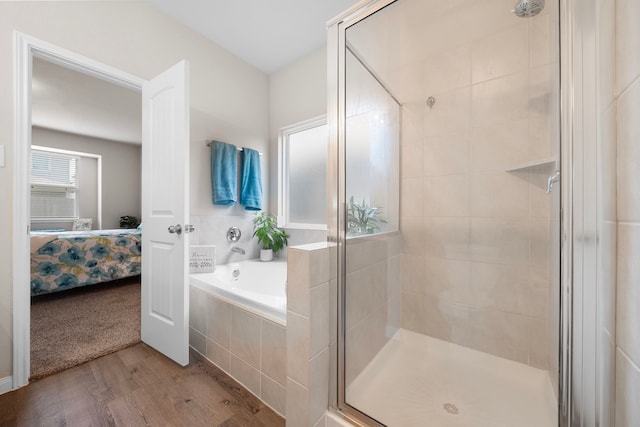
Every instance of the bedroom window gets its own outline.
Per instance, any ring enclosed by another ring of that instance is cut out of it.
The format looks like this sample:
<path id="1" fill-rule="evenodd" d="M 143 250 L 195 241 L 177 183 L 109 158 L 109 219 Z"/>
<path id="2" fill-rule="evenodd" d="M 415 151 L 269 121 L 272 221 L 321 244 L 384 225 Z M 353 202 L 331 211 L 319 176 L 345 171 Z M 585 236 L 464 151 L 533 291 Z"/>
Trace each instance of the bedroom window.
<path id="1" fill-rule="evenodd" d="M 78 184 L 77 176 L 78 168 L 78 156 L 38 149 L 31 149 L 31 219 L 36 220 L 69 219 L 78 218 L 78 200 L 77 196 Z"/>

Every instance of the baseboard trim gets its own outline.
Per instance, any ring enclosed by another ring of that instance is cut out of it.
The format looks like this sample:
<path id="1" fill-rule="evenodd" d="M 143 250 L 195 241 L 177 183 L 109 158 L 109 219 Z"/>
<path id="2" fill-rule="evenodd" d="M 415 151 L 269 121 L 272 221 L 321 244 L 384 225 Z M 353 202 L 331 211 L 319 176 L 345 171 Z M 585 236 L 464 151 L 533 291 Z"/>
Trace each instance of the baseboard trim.
<path id="1" fill-rule="evenodd" d="M 12 390 L 13 382 L 13 377 L 9 376 L 0 379 L 0 394 L 2 394 Z"/>

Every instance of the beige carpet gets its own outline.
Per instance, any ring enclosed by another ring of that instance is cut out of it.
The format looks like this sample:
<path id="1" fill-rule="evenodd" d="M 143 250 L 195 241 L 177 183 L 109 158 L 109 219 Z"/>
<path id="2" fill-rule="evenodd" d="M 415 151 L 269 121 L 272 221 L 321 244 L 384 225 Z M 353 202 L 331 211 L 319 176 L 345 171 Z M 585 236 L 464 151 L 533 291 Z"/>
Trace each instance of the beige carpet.
<path id="1" fill-rule="evenodd" d="M 109 283 L 105 283 L 32 298 L 31 309 L 31 379 L 37 379 L 127 347 L 140 342 L 140 278 L 138 276 Z"/>

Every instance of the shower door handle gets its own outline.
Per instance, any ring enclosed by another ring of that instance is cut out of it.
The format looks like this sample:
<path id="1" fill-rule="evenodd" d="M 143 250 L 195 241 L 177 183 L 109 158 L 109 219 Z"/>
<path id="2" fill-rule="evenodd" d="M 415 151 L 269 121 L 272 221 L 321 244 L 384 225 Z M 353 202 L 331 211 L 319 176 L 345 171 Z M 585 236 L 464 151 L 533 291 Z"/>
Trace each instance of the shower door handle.
<path id="1" fill-rule="evenodd" d="M 559 182 L 560 178 L 560 173 L 561 172 L 557 171 L 553 175 L 548 178 L 546 193 L 549 194 L 551 193 L 553 189 L 553 185 L 558 182 Z"/>

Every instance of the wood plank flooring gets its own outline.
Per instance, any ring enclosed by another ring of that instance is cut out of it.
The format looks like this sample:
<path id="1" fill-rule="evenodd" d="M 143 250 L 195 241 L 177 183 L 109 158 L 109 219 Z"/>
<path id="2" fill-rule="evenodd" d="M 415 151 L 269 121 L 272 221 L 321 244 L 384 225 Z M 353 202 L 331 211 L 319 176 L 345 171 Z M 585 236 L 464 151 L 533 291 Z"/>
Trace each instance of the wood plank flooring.
<path id="1" fill-rule="evenodd" d="M 226 374 L 194 352 L 190 356 L 190 365 L 183 368 L 143 343 L 113 353 L 31 383 L 27 386 L 12 392 L 0 395 L 0 427 L 13 426 L 182 426 L 256 427 L 285 426 L 284 420 Z"/>

